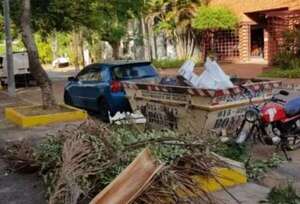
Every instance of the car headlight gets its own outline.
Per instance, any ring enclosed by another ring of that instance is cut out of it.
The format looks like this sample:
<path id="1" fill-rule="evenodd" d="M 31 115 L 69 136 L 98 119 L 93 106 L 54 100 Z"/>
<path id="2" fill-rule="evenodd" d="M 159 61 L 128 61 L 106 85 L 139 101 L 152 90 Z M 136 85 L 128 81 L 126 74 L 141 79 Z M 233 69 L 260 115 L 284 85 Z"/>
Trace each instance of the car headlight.
<path id="1" fill-rule="evenodd" d="M 247 121 L 252 123 L 256 121 L 257 119 L 258 121 L 259 115 L 258 110 L 254 109 L 249 109 L 251 110 L 247 110 L 245 114 L 245 117 Z"/>

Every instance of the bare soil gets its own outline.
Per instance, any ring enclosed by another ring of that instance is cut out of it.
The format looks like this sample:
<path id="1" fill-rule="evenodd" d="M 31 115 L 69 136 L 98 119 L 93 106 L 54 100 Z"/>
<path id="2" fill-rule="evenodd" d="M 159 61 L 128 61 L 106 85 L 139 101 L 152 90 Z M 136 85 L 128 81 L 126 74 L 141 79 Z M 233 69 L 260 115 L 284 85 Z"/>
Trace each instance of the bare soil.
<path id="1" fill-rule="evenodd" d="M 75 110 L 68 108 L 64 106 L 63 106 L 58 105 L 50 109 L 45 109 L 41 106 L 25 107 L 17 107 L 16 110 L 23 115 L 28 116 L 33 116 L 44 115 L 60 113 L 71 112 Z"/>

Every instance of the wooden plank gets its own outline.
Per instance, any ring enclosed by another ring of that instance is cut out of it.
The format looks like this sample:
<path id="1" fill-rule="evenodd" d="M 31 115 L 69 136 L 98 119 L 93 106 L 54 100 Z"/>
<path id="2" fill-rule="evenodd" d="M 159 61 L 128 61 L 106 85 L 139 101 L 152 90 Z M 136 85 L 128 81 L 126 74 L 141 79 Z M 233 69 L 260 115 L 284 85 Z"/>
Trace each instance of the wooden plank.
<path id="1" fill-rule="evenodd" d="M 162 169 L 163 165 L 159 162 L 151 155 L 150 151 L 147 148 L 142 151 L 128 167 L 111 183 L 92 200 L 89 204 L 128 204 L 134 200 L 150 182 L 153 177 Z"/>

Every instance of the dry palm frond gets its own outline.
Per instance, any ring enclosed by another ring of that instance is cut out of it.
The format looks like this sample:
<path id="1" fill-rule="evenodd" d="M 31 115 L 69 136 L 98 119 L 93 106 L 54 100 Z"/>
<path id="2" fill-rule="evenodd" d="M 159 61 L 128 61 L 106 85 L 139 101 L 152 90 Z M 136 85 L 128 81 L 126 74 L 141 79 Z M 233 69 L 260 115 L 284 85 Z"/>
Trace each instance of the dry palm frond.
<path id="1" fill-rule="evenodd" d="M 23 141 L 19 141 L 21 142 L 16 142 L 9 144 L 8 144 L 6 148 L 4 148 L 2 156 L 12 169 L 18 172 L 27 173 L 32 173 L 38 171 L 40 167 L 38 162 L 37 162 L 35 157 L 34 150 L 29 142 Z"/>
<path id="2" fill-rule="evenodd" d="M 148 146 L 159 159 L 163 159 L 167 164 L 152 180 L 143 191 L 141 195 L 133 202 L 136 204 L 140 203 L 143 204 L 154 203 L 159 204 L 168 203 L 172 204 L 179 203 L 215 203 L 214 199 L 203 189 L 199 186 L 193 178 L 194 175 L 200 175 L 215 178 L 212 167 L 221 166 L 226 166 L 216 158 L 205 153 L 207 144 L 202 141 L 199 136 L 189 137 L 180 136 L 176 134 L 164 134 L 157 132 L 150 134 L 145 133 L 141 134 L 136 134 L 124 129 L 119 130 L 122 134 L 117 134 L 118 130 L 112 131 L 111 127 L 100 122 L 90 120 L 77 127 L 65 130 L 59 133 L 59 137 L 64 138 L 62 156 L 54 177 L 55 185 L 51 192 L 50 201 L 51 204 L 65 203 L 75 204 L 84 197 L 92 198 L 96 194 L 117 176 L 134 158 L 139 151 Z M 182 199 L 182 194 L 185 195 Z"/>
<path id="3" fill-rule="evenodd" d="M 185 203 L 216 203 L 212 196 L 199 186 L 191 176 L 199 175 L 211 177 L 215 177 L 211 171 L 212 167 L 225 165 L 219 161 L 215 158 L 206 156 L 205 154 L 197 154 L 195 155 L 185 155 L 178 159 L 172 164 L 164 168 L 152 181 L 144 190 L 142 194 L 135 200 L 134 204 L 166 203 L 170 204 Z"/>
<path id="4" fill-rule="evenodd" d="M 56 173 L 56 184 L 49 201 L 50 204 L 61 203 L 76 204 L 78 201 L 81 195 L 88 195 L 89 191 L 94 188 L 94 184 L 98 181 L 95 178 L 95 183 L 91 182 L 88 179 L 102 172 L 107 168 L 114 164 L 117 161 L 115 153 L 107 139 L 109 132 L 106 125 L 92 121 L 88 121 L 82 124 L 79 128 L 65 131 L 61 133 L 65 138 L 62 154 L 62 166 Z"/>

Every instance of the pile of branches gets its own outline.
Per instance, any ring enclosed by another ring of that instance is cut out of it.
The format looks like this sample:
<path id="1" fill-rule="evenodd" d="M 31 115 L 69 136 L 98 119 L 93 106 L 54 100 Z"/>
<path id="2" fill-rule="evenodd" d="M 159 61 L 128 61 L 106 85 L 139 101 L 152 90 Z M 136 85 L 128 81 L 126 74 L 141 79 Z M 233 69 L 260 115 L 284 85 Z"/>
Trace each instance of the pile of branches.
<path id="1" fill-rule="evenodd" d="M 32 145 L 30 142 L 22 141 L 15 141 L 17 142 L 8 143 L 4 143 L 0 148 L 0 157 L 9 165 L 10 169 L 19 173 L 33 173 L 39 170 L 40 166 L 36 159 L 36 157 L 33 147 L 32 149 Z"/>
<path id="2" fill-rule="evenodd" d="M 143 133 L 124 127 L 111 126 L 94 120 L 89 120 L 79 126 L 68 127 L 54 135 L 50 136 L 48 140 L 39 146 L 35 152 L 35 157 L 36 163 L 40 165 L 40 170 L 47 188 L 48 196 L 50 204 L 66 203 L 70 204 L 83 203 L 87 203 L 126 168 L 134 159 L 143 148 L 148 147 L 156 157 L 165 164 L 162 170 L 153 179 L 134 202 L 135 204 L 162 203 L 165 198 L 168 198 L 169 203 L 214 203 L 213 198 L 197 185 L 192 178 L 193 175 L 202 175 L 218 179 L 214 174 L 211 167 L 220 166 L 225 166 L 225 164 L 207 153 L 206 154 L 207 144 L 202 142 L 200 137 L 191 137 L 179 135 L 173 132 L 167 131 L 152 131 Z M 193 198 L 186 196 L 184 200 L 178 195 L 177 186 L 186 195 L 197 195 L 197 202 L 193 202 Z"/>

